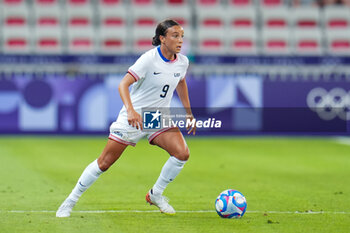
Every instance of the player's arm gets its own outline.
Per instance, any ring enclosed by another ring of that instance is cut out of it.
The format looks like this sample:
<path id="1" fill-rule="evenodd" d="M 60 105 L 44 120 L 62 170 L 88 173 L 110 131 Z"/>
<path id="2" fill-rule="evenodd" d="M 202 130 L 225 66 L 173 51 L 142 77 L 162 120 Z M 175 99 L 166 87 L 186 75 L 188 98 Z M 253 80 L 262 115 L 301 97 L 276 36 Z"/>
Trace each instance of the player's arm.
<path id="1" fill-rule="evenodd" d="M 186 113 L 187 117 L 190 121 L 195 120 L 194 116 L 193 116 L 189 99 L 188 89 L 187 84 L 185 78 L 183 78 L 178 84 L 176 88 L 176 90 L 181 101 L 183 105 L 186 110 Z M 194 136 L 196 132 L 196 124 L 194 124 L 194 125 L 190 130 L 190 127 L 187 128 L 189 134 L 193 133 Z"/>
<path id="2" fill-rule="evenodd" d="M 141 115 L 136 112 L 132 104 L 130 96 L 129 87 L 136 81 L 134 77 L 131 74 L 127 73 L 121 81 L 118 88 L 121 98 L 124 104 L 127 111 L 127 114 L 128 122 L 131 126 L 142 129 L 142 119 Z"/>

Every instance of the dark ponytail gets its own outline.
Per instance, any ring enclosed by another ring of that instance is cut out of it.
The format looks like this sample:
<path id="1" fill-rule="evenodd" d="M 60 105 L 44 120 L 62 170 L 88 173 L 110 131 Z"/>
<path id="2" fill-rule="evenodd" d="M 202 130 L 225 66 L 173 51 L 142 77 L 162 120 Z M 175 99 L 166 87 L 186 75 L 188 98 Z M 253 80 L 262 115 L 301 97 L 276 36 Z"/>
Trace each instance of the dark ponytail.
<path id="1" fill-rule="evenodd" d="M 156 29 L 155 31 L 155 35 L 152 40 L 152 44 L 153 46 L 157 46 L 161 44 L 160 38 L 158 37 L 162 36 L 166 36 L 167 30 L 169 28 L 180 24 L 174 20 L 168 19 L 163 21 L 158 24 Z"/>

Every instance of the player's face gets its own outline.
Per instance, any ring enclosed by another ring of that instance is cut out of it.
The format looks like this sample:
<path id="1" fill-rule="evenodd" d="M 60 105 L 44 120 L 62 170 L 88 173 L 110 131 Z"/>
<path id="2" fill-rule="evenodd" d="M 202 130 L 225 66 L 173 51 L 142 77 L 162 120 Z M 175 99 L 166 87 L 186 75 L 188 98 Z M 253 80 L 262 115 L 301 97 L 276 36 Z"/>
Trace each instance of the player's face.
<path id="1" fill-rule="evenodd" d="M 181 49 L 183 43 L 184 31 L 182 27 L 177 25 L 176 25 L 167 29 L 167 32 L 165 37 L 163 37 L 164 39 L 164 44 L 171 53 L 178 53 L 182 50 Z"/>

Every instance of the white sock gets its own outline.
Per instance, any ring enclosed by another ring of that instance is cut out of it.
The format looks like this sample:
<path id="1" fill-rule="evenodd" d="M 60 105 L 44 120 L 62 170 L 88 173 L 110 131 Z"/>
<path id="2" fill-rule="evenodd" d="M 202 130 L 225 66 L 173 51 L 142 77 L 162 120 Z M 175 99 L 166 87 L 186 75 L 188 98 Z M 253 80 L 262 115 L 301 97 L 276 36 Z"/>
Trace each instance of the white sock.
<path id="1" fill-rule="evenodd" d="M 164 165 L 158 179 L 153 187 L 153 195 L 161 195 L 168 184 L 175 179 L 175 178 L 179 173 L 182 169 L 186 161 L 184 161 L 180 160 L 173 156 L 170 156 L 170 157 Z"/>
<path id="2" fill-rule="evenodd" d="M 103 172 L 104 171 L 101 171 L 96 160 L 94 161 L 86 167 L 79 179 L 76 185 L 68 197 L 71 201 L 77 202 L 81 195 L 92 185 Z"/>

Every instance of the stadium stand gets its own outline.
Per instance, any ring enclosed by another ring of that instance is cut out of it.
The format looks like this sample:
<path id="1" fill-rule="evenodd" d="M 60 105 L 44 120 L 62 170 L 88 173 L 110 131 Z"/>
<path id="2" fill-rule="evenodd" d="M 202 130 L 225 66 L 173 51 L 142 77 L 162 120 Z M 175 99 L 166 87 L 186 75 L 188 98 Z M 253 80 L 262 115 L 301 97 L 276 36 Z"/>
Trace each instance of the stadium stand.
<path id="1" fill-rule="evenodd" d="M 203 53 L 234 54 L 265 54 L 276 53 L 302 55 L 306 54 L 317 55 L 332 53 L 339 54 L 347 54 L 346 41 L 339 42 L 350 30 L 350 8 L 343 6 L 328 5 L 323 8 L 314 6 L 292 7 L 287 0 L 169 0 L 162 1 L 158 0 L 35 0 L 28 1 L 19 0 L 1 0 L 0 23 L 1 43 L 2 53 L 16 53 L 20 51 L 24 53 L 90 53 L 115 54 L 140 53 L 151 47 L 151 39 L 154 33 L 154 28 L 161 19 L 172 18 L 176 20 L 184 27 L 187 52 Z M 225 35 L 223 39 L 218 39 L 218 35 Z M 216 32 L 217 35 L 209 35 Z M 283 42 L 278 40 L 283 38 Z"/>

